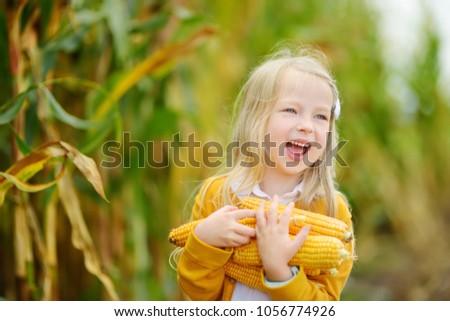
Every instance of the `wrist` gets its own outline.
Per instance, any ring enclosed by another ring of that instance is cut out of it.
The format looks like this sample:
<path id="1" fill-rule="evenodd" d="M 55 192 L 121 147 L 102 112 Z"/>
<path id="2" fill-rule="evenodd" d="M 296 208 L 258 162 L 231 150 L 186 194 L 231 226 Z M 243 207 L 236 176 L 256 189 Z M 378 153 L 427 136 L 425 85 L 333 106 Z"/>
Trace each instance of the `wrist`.
<path id="1" fill-rule="evenodd" d="M 287 265 L 280 266 L 278 265 L 279 266 L 269 267 L 265 267 L 264 270 L 266 278 L 269 282 L 281 282 L 286 281 L 292 278 L 293 274 L 291 268 Z"/>

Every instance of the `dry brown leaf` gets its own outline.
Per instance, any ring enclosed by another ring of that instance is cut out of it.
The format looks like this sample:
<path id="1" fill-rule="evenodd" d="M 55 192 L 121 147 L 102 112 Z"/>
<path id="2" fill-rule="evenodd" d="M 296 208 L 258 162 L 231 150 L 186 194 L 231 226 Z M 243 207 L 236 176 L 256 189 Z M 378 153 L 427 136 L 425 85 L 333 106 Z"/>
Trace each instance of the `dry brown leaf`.
<path id="1" fill-rule="evenodd" d="M 106 197 L 103 186 L 100 174 L 95 163 L 93 159 L 86 156 L 72 146 L 65 142 L 60 141 L 61 146 L 62 146 L 66 149 L 68 153 L 68 157 L 72 160 L 75 166 L 82 172 L 85 177 L 92 185 L 97 192 L 105 201 L 109 202 Z"/>
<path id="2" fill-rule="evenodd" d="M 0 172 L 0 206 L 3 204 L 5 196 L 9 189 L 14 186 L 23 191 L 28 192 L 39 192 L 52 186 L 63 177 L 66 159 L 70 158 L 76 166 L 104 200 L 108 201 L 105 195 L 103 186 L 100 175 L 94 160 L 79 152 L 76 148 L 65 142 L 61 141 L 57 141 L 44 144 L 14 164 L 4 172 Z M 62 167 L 59 173 L 55 179 L 49 182 L 41 184 L 28 184 L 27 181 L 39 172 L 50 162 L 62 157 Z"/>
<path id="3" fill-rule="evenodd" d="M 26 181 L 42 170 L 47 163 L 53 158 L 61 157 L 65 154 L 63 150 L 58 151 L 45 145 L 40 147 L 14 164 L 4 172 L 0 172 L 0 204 L 2 206 L 6 192 L 14 185 L 27 191 L 32 192 L 39 191 L 49 187 L 56 183 L 56 181 L 45 184 L 39 184 L 35 186 L 29 184 L 25 184 Z"/>
<path id="4" fill-rule="evenodd" d="M 82 251 L 84 256 L 84 262 L 86 269 L 100 280 L 113 300 L 119 300 L 118 294 L 116 292 L 112 280 L 104 273 L 98 256 L 91 237 L 83 217 L 80 204 L 70 176 L 66 175 L 58 182 L 60 200 L 66 212 L 72 227 L 72 243 L 74 247 Z"/>
<path id="5" fill-rule="evenodd" d="M 57 193 L 53 192 L 51 196 L 48 204 L 45 210 L 45 247 L 47 252 L 48 264 L 48 272 L 44 276 L 42 300 L 51 300 L 57 297 L 57 278 L 56 274 L 57 260 L 57 241 L 56 237 L 57 219 L 57 210 L 56 210 L 58 198 L 57 197 Z"/>
<path id="6" fill-rule="evenodd" d="M 15 237 L 14 245 L 15 249 L 15 274 L 19 277 L 25 279 L 26 277 L 26 265 L 33 261 L 33 255 L 32 248 L 30 231 L 27 224 L 26 217 L 26 209 L 20 204 L 15 205 L 15 225 L 14 223 L 15 231 L 14 235 Z"/>

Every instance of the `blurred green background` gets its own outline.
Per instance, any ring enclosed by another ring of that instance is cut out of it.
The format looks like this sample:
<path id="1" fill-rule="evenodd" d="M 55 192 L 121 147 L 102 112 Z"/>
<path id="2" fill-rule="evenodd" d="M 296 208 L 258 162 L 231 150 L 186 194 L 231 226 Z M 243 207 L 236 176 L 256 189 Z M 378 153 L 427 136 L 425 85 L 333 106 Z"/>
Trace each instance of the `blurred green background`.
<path id="1" fill-rule="evenodd" d="M 181 148 L 179 156 L 163 142 L 176 140 L 175 133 L 184 142 L 191 133 L 204 144 L 209 141 L 227 142 L 233 100 L 251 69 L 281 41 L 296 41 L 317 46 L 328 55 L 341 92 L 343 109 L 338 125 L 342 140 L 349 140 L 340 153 L 349 166 L 337 168 L 339 188 L 347 195 L 353 210 L 358 258 L 341 300 L 450 300 L 450 175 L 448 163 L 450 156 L 450 99 L 443 66 L 443 39 L 426 1 L 418 5 L 423 18 L 413 31 L 417 50 L 407 46 L 396 51 L 400 67 L 388 53 L 386 36 L 397 31 L 386 29 L 380 34 L 381 12 L 369 1 L 302 0 L 274 1 L 222 1 L 188 0 L 184 1 L 114 0 L 85 1 L 7 0 L 0 3 L 0 171 L 5 171 L 25 155 L 45 142 L 63 140 L 95 160 L 100 171 L 109 203 L 103 201 L 78 171 L 69 166 L 64 184 L 75 187 L 71 194 L 63 193 L 59 184 L 36 193 L 10 189 L 0 210 L 0 298 L 8 300 L 183 300 L 168 258 L 174 247 L 166 241 L 169 230 L 185 221 L 189 214 L 189 198 L 193 188 L 214 171 L 206 166 L 175 166 L 175 157 L 187 160 L 187 148 Z M 105 152 L 105 142 L 123 139 L 127 135 L 118 152 L 123 163 L 113 168 Z M 35 183 L 49 181 L 59 169 L 56 165 L 46 167 L 29 181 Z M 145 161 L 150 156 L 165 166 L 150 167 Z M 206 155 L 197 147 L 194 158 L 201 161 Z M 135 142 L 152 142 L 144 148 Z"/>

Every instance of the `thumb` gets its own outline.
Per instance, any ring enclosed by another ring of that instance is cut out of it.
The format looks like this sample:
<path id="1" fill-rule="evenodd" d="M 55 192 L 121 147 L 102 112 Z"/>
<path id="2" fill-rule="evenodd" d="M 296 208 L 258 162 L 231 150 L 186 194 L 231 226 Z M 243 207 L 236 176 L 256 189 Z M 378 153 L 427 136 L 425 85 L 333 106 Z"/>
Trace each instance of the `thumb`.
<path id="1" fill-rule="evenodd" d="M 303 245 L 308 235 L 310 230 L 310 226 L 306 225 L 308 226 L 304 226 L 297 234 L 294 238 L 293 241 L 294 245 L 297 250 L 298 251 Z"/>

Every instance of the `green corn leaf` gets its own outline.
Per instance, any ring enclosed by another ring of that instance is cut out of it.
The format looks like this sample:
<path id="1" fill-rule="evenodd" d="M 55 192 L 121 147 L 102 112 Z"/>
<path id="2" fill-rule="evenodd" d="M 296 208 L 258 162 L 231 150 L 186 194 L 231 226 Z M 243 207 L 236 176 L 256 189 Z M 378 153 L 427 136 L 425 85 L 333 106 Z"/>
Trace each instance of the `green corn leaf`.
<path id="1" fill-rule="evenodd" d="M 23 155 L 25 155 L 29 154 L 32 150 L 32 148 L 20 137 L 12 126 L 11 125 L 11 129 L 14 135 L 15 139 L 15 140 L 20 151 Z"/>
<path id="2" fill-rule="evenodd" d="M 81 119 L 70 114 L 66 112 L 48 89 L 42 85 L 38 87 L 44 92 L 47 97 L 53 116 L 54 116 L 61 121 L 75 128 L 80 129 L 89 129 L 94 128 L 99 126 L 99 122 L 86 120 Z"/>
<path id="3" fill-rule="evenodd" d="M 116 141 L 121 141 L 123 124 L 122 118 L 118 110 L 115 110 L 113 114 L 100 124 L 96 131 L 90 133 L 85 137 L 80 145 L 80 150 L 84 153 L 90 153 L 95 149 L 101 144 L 105 142 L 106 137 L 110 134 L 112 130 L 115 130 L 116 136 Z"/>
<path id="4" fill-rule="evenodd" d="M 0 125 L 6 124 L 12 121 L 18 114 L 24 102 L 27 92 L 23 93 L 10 99 L 10 100 L 0 107 L 0 111 L 6 109 L 6 111 L 0 114 Z M 8 105 L 12 105 L 12 107 L 8 109 Z"/>

